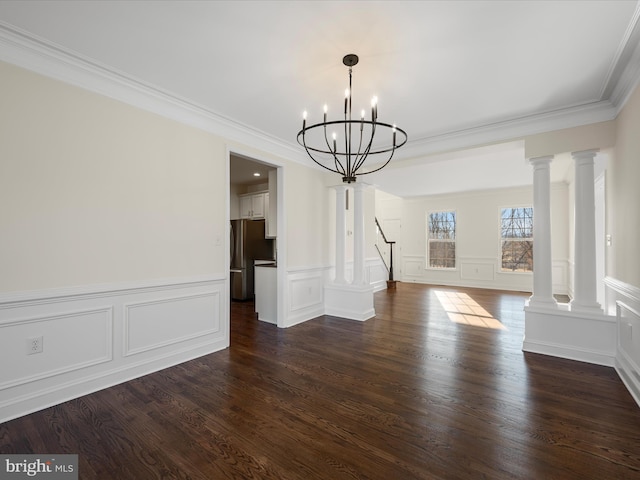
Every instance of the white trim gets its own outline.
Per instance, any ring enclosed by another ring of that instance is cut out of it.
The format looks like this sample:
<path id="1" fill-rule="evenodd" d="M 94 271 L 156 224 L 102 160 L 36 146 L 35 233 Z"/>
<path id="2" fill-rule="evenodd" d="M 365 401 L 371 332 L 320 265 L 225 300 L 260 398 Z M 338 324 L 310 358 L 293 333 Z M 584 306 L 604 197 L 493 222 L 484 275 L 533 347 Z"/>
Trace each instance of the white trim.
<path id="1" fill-rule="evenodd" d="M 604 280 L 605 285 L 635 302 L 640 303 L 640 288 L 617 279 L 607 276 Z"/>
<path id="2" fill-rule="evenodd" d="M 180 282 L 176 280 L 148 280 L 126 284 L 90 285 L 37 292 L 17 293 L 4 296 L 4 303 L 0 305 L 1 354 L 3 362 L 14 365 L 11 374 L 0 387 L 0 422 L 14 418 L 204 355 L 229 347 L 229 315 L 227 304 L 219 298 L 227 289 L 228 277 L 211 276 L 196 277 Z M 124 341 L 127 307 L 168 304 L 171 315 L 160 318 L 153 317 L 159 329 L 164 327 L 164 337 L 155 337 L 161 341 L 135 352 L 127 351 Z M 44 331 L 44 353 L 26 357 L 26 352 L 17 347 L 36 330 Z M 74 336 L 79 323 L 85 327 L 84 316 L 102 326 L 88 338 Z M 178 331 L 173 326 L 177 318 L 195 315 L 201 320 L 191 324 L 191 332 Z M 198 302 L 201 297 L 213 297 L 214 301 Z M 94 347 L 87 348 L 88 339 Z"/>
<path id="3" fill-rule="evenodd" d="M 283 141 L 264 132 L 221 115 L 112 68 L 4 22 L 0 21 L 0 59 L 38 73 L 123 102 L 137 107 L 256 148 L 309 167 L 316 168 L 307 158 L 295 143 Z M 439 152 L 473 147 L 479 145 L 504 141 L 545 132 L 612 120 L 624 106 L 640 77 L 640 49 L 636 48 L 629 56 L 629 60 L 619 78 L 612 76 L 610 82 L 616 82 L 611 98 L 548 112 L 520 117 L 485 125 L 473 125 L 457 131 L 438 134 L 411 140 L 398 154 L 397 160 L 419 157 Z"/>
<path id="4" fill-rule="evenodd" d="M 211 328 L 201 330 L 160 342 L 155 343 L 136 348 L 131 348 L 131 337 L 132 311 L 150 306 L 174 303 L 174 302 L 204 298 L 210 297 L 220 302 L 220 291 L 202 293 L 167 297 L 149 301 L 141 301 L 128 303 L 124 304 L 123 323 L 123 356 L 129 356 L 161 348 L 179 343 L 196 338 L 202 337 L 220 332 L 220 323 L 215 321 Z"/>
<path id="5" fill-rule="evenodd" d="M 373 297 L 373 287 L 369 285 L 335 284 L 328 284 L 324 286 L 325 298 L 325 314 L 351 320 L 361 321 L 365 321 L 375 316 L 374 302 Z"/>
<path id="6" fill-rule="evenodd" d="M 91 91 L 196 128 L 260 149 L 303 165 L 310 166 L 303 152 L 292 142 L 287 143 L 264 132 L 221 115 L 125 73 L 76 53 L 4 22 L 0 21 L 0 59 L 7 62 L 78 87 Z"/>
<path id="7" fill-rule="evenodd" d="M 614 366 L 616 350 L 616 317 L 595 313 L 573 312 L 563 307 L 569 305 L 564 304 L 557 307 L 550 307 L 530 306 L 527 301 L 525 305 L 525 337 L 523 343 L 523 351 L 543 354 L 607 366 Z"/>
<path id="8" fill-rule="evenodd" d="M 625 334 L 629 334 L 628 338 L 633 338 L 633 327 L 637 328 L 640 327 L 640 312 L 634 308 L 621 301 L 616 301 L 616 315 L 618 323 L 618 339 L 616 361 L 616 371 L 640 407 L 640 366 L 638 363 L 640 359 L 634 360 L 633 355 L 639 358 L 639 348 L 634 351 L 627 351 L 624 347 L 622 338 Z M 628 330 L 622 331 L 623 327 L 623 323 L 622 310 L 625 310 L 633 316 L 633 323 L 630 321 L 626 322 Z"/>
<path id="9" fill-rule="evenodd" d="M 276 168 L 276 180 L 277 224 L 276 249 L 278 254 L 276 260 L 276 281 L 277 285 L 276 300 L 276 322 L 278 327 L 290 326 L 288 322 L 287 303 L 288 299 L 287 262 L 287 255 L 282 253 L 287 251 L 286 191 L 285 187 L 287 173 L 285 163 L 277 159 L 265 159 L 263 153 L 257 153 L 241 146 L 233 146 L 227 145 L 226 152 L 226 227 L 227 231 L 225 243 L 225 265 L 230 265 L 230 250 L 229 246 L 230 232 L 230 164 L 232 154 Z M 226 303 L 230 305 L 230 279 L 227 283 Z"/>
<path id="10" fill-rule="evenodd" d="M 572 346 L 550 343 L 552 342 L 530 341 L 524 339 L 522 350 L 526 352 L 546 355 L 594 364 L 613 367 L 615 364 L 615 358 L 611 355 L 607 353 L 593 350 L 576 348 Z"/>
<path id="11" fill-rule="evenodd" d="M 286 312 L 285 317 L 279 317 L 278 326 L 286 328 L 299 324 L 322 315 L 325 313 L 325 305 L 324 286 L 326 274 L 326 267 L 296 267 L 293 272 L 287 272 L 285 287 L 288 303 L 284 305 L 282 310 Z M 296 288 L 299 284 L 300 288 Z"/>
<path id="12" fill-rule="evenodd" d="M 366 277 L 368 284 L 372 286 L 374 290 L 374 293 L 386 289 L 386 284 L 389 274 L 381 257 L 379 255 L 375 257 L 370 257 L 365 259 Z"/>
<path id="13" fill-rule="evenodd" d="M 638 2 L 632 18 L 618 52 L 612 66 L 608 80 L 602 92 L 602 97 L 607 96 L 616 108 L 616 116 L 621 111 L 640 80 L 640 30 L 639 26 L 640 18 L 640 2 Z M 624 68 L 615 68 L 620 66 Z"/>
<path id="14" fill-rule="evenodd" d="M 44 409 L 78 397 L 93 393 L 155 372 L 227 348 L 228 344 L 221 342 L 214 344 L 204 342 L 201 344 L 172 350 L 171 352 L 155 357 L 153 363 L 144 360 L 130 364 L 125 367 L 114 368 L 99 374 L 94 374 L 45 388 L 33 393 L 29 393 L 3 400 L 0 399 L 0 423 Z"/>
<path id="15" fill-rule="evenodd" d="M 54 315 L 44 315 L 10 321 L 0 321 L 0 329 L 12 327 L 27 324 L 32 324 L 46 322 L 55 322 L 58 320 L 84 316 L 91 314 L 105 314 L 104 322 L 104 334 L 105 346 L 104 355 L 77 363 L 68 364 L 64 367 L 43 370 L 36 374 L 28 376 L 12 381 L 0 383 L 0 390 L 6 389 L 20 385 L 34 382 L 46 378 L 55 376 L 111 361 L 113 358 L 112 337 L 113 325 L 113 307 L 109 306 L 100 308 L 70 311 Z"/>
<path id="16" fill-rule="evenodd" d="M 18 304 L 23 306 L 71 300 L 75 297 L 91 298 L 108 297 L 124 292 L 130 293 L 134 292 L 138 293 L 151 292 L 179 288 L 186 288 L 224 280 L 227 276 L 225 273 L 199 276 L 124 282 L 63 287 L 39 290 L 0 293 L 0 310 L 4 308 L 13 308 Z"/>
<path id="17" fill-rule="evenodd" d="M 617 113 L 616 109 L 609 100 L 605 100 L 571 107 L 560 110 L 511 119 L 487 125 L 475 126 L 465 129 L 421 138 L 410 141 L 400 152 L 398 160 L 434 154 L 440 152 L 474 147 L 479 145 L 502 142 L 537 134 L 596 123 L 613 120 Z M 627 98 L 632 91 L 625 91 Z"/>

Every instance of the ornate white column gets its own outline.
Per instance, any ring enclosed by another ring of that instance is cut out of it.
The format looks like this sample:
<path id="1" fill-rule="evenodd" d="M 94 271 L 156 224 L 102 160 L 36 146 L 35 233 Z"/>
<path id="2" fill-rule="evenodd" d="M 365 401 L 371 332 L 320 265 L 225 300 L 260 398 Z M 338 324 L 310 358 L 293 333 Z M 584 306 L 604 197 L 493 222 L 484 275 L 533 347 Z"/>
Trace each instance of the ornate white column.
<path id="1" fill-rule="evenodd" d="M 553 296 L 552 285 L 551 223 L 550 180 L 550 164 L 554 156 L 544 156 L 528 159 L 533 168 L 533 209 L 534 213 L 533 226 L 533 294 L 530 298 L 528 305 L 532 306 L 557 308 L 557 303 Z"/>
<path id="2" fill-rule="evenodd" d="M 365 228 L 364 195 L 364 189 L 367 187 L 361 183 L 354 183 L 354 190 L 354 268 L 353 285 L 364 285 L 366 277 L 365 272 Z"/>
<path id="3" fill-rule="evenodd" d="M 324 298 L 325 314 L 360 321 L 364 321 L 375 316 L 373 286 L 366 283 L 365 266 L 365 215 L 364 192 L 367 186 L 357 183 L 351 186 L 354 190 L 354 274 L 352 283 L 347 282 L 345 273 L 346 267 L 346 220 L 345 205 L 347 186 L 343 185 L 334 187 L 336 191 L 336 279 L 324 285 Z"/>
<path id="4" fill-rule="evenodd" d="M 598 150 L 588 150 L 571 153 L 575 164 L 575 199 L 574 264 L 574 297 L 571 303 L 571 311 L 590 313 L 602 313 L 602 309 L 597 300 L 595 229 L 595 197 L 594 174 L 594 159 Z"/>
<path id="5" fill-rule="evenodd" d="M 345 211 L 346 201 L 346 186 L 340 185 L 335 187 L 336 195 L 336 229 L 335 274 L 335 283 L 340 284 L 345 284 L 346 280 L 345 273 L 346 257 L 345 253 L 346 249 L 346 215 Z"/>

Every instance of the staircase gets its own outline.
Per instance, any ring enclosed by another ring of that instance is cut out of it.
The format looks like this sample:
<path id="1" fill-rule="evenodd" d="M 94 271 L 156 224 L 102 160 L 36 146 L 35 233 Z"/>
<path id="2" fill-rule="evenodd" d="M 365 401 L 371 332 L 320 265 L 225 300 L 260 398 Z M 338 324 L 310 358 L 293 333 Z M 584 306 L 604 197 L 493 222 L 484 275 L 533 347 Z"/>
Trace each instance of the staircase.
<path id="1" fill-rule="evenodd" d="M 376 216 L 375 220 L 377 231 L 380 235 L 385 245 L 383 249 L 389 248 L 389 265 L 386 264 L 385 258 L 377 242 L 375 246 L 388 273 L 387 289 L 396 289 L 396 280 L 394 280 L 393 267 L 393 248 L 396 242 L 394 241 L 389 241 L 386 237 L 382 228 Z"/>

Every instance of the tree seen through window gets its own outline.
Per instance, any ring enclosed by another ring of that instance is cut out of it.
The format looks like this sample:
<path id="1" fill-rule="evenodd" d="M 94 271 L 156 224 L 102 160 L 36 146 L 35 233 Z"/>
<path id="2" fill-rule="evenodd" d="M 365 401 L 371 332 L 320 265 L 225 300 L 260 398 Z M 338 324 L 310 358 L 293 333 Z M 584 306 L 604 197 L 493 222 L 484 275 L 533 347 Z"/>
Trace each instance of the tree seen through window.
<path id="1" fill-rule="evenodd" d="M 529 272 L 533 271 L 533 208 L 529 207 L 519 207 L 517 208 L 504 208 L 501 212 L 501 233 L 502 267 L 502 271 L 523 272 Z"/>
<path id="2" fill-rule="evenodd" d="M 455 268 L 456 250 L 455 232 L 456 230 L 456 215 L 455 211 L 446 211 L 442 212 L 433 212 L 428 215 L 428 268 Z"/>

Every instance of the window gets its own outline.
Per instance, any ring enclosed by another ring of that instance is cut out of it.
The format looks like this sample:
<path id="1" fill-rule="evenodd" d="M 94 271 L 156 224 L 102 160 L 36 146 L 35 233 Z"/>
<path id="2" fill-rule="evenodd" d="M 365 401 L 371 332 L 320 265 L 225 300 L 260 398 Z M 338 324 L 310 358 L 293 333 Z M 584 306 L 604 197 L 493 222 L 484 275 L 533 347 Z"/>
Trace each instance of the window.
<path id="1" fill-rule="evenodd" d="M 529 272 L 533 271 L 533 208 L 529 207 L 519 207 L 517 208 L 505 208 L 501 210 L 501 239 L 502 261 L 502 271 L 521 272 Z"/>
<path id="2" fill-rule="evenodd" d="M 456 243 L 455 239 L 456 223 L 456 213 L 453 211 L 446 211 L 442 212 L 433 212 L 428 215 L 428 219 L 427 264 L 429 268 L 435 268 L 452 269 L 456 267 Z"/>

